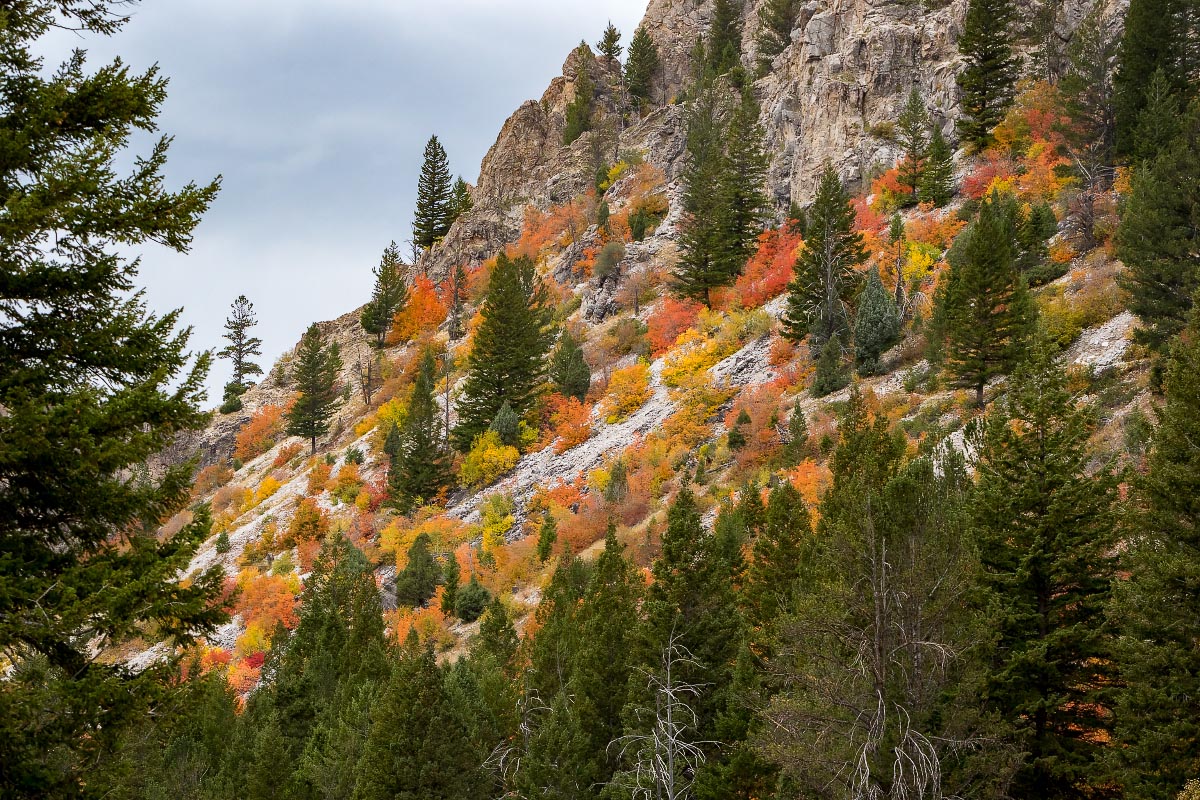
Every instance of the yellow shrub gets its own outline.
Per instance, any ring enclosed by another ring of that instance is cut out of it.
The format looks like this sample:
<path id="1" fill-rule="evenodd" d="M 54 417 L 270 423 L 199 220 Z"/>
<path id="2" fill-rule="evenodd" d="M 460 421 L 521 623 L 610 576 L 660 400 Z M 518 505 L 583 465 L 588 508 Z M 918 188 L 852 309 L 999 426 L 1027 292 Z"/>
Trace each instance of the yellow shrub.
<path id="1" fill-rule="evenodd" d="M 493 483 L 498 477 L 512 469 L 519 462 L 520 454 L 516 448 L 503 444 L 498 433 L 494 431 L 488 431 L 475 438 L 474 444 L 464 460 L 460 470 L 460 482 L 466 487 L 481 487 Z"/>
<path id="2" fill-rule="evenodd" d="M 244 656 L 256 653 L 266 652 L 270 646 L 270 634 L 257 623 L 250 623 L 236 641 L 236 650 L 239 655 Z"/>
<path id="3" fill-rule="evenodd" d="M 623 420 L 643 405 L 651 395 L 649 388 L 649 367 L 643 362 L 639 361 L 633 365 L 614 371 L 610 378 L 607 392 L 601 404 L 601 410 L 610 425 Z"/>
<path id="4" fill-rule="evenodd" d="M 503 494 L 493 494 L 484 499 L 481 508 L 482 549 L 486 553 L 493 553 L 505 544 L 507 534 L 515 524 L 514 507 L 512 500 Z"/>
<path id="5" fill-rule="evenodd" d="M 243 508 L 244 511 L 249 510 L 257 506 L 274 494 L 280 487 L 280 482 L 272 476 L 268 475 L 263 480 L 253 495 L 247 498 L 246 504 Z"/>

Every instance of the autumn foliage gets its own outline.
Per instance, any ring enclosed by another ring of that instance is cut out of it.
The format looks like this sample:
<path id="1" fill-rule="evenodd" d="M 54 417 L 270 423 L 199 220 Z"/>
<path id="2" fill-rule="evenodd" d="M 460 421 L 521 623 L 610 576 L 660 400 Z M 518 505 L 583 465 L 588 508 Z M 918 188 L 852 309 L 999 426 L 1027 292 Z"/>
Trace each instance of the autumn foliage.
<path id="1" fill-rule="evenodd" d="M 649 318 L 647 336 L 650 343 L 653 356 L 657 357 L 671 348 L 680 334 L 695 325 L 702 304 L 689 300 L 665 297 Z"/>
<path id="2" fill-rule="evenodd" d="M 601 410 L 608 423 L 616 423 L 626 418 L 644 404 L 649 398 L 651 394 L 649 387 L 649 369 L 645 363 L 640 361 L 632 365 L 614 371 L 610 377 L 607 392 L 601 403 Z"/>
<path id="3" fill-rule="evenodd" d="M 587 440 L 591 434 L 591 405 L 583 403 L 574 397 L 565 398 L 561 395 L 555 394 L 548 401 L 550 427 L 548 437 L 553 443 L 555 452 L 562 453 Z"/>
<path id="4" fill-rule="evenodd" d="M 285 410 L 282 406 L 267 404 L 257 411 L 238 433 L 235 440 L 234 457 L 242 461 L 248 461 L 267 451 L 276 444 L 283 432 Z"/>
<path id="5" fill-rule="evenodd" d="M 786 291 L 788 283 L 792 280 L 794 264 L 803 240 L 799 233 L 793 232 L 786 227 L 778 229 L 765 231 L 758 237 L 758 249 L 747 263 L 743 272 L 734 285 L 736 297 L 743 308 L 756 308 Z"/>
<path id="6" fill-rule="evenodd" d="M 394 343 L 408 342 L 436 329 L 447 317 L 447 308 L 440 297 L 432 280 L 425 276 L 417 276 L 411 288 L 407 305 L 396 315 L 389 342 Z"/>

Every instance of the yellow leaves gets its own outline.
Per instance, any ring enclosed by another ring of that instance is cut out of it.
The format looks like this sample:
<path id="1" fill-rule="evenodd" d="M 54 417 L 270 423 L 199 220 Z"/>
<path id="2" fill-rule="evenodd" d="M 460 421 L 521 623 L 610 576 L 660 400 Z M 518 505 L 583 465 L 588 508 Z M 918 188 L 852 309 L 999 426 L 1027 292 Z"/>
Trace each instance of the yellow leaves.
<path id="1" fill-rule="evenodd" d="M 503 474 L 514 468 L 520 458 L 520 452 L 514 447 L 503 444 L 498 433 L 494 431 L 488 431 L 475 438 L 474 444 L 463 461 L 460 471 L 460 481 L 463 486 L 478 488 L 492 483 Z"/>
<path id="2" fill-rule="evenodd" d="M 502 494 L 491 494 L 483 500 L 480 510 L 481 515 L 482 549 L 485 554 L 493 555 L 506 544 L 506 535 L 515 525 L 514 507 L 512 499 Z"/>
<path id="3" fill-rule="evenodd" d="M 470 531 L 459 520 L 424 509 L 413 520 L 403 517 L 397 517 L 385 527 L 380 536 L 380 548 L 384 551 L 394 554 L 398 570 L 407 566 L 407 551 L 422 533 L 429 537 L 432 551 L 441 552 L 451 550 L 460 543 L 470 538 Z"/>
<path id="4" fill-rule="evenodd" d="M 642 406 L 650 398 L 649 381 L 649 368 L 645 362 L 640 361 L 632 365 L 614 371 L 610 378 L 607 392 L 601 403 L 601 410 L 609 424 L 620 422 Z"/>
<path id="5" fill-rule="evenodd" d="M 273 495 L 281 486 L 280 482 L 272 476 L 268 475 L 262 481 L 252 496 L 248 496 L 242 509 L 243 512 L 251 510 Z"/>
<path id="6" fill-rule="evenodd" d="M 692 383 L 689 379 L 699 375 L 737 351 L 745 341 L 763 334 L 771 328 L 771 320 L 768 314 L 760 309 L 723 313 L 705 309 L 700 311 L 698 318 L 698 327 L 686 331 L 678 337 L 674 349 L 665 357 L 662 375 L 664 384 L 673 388 L 686 388 Z"/>

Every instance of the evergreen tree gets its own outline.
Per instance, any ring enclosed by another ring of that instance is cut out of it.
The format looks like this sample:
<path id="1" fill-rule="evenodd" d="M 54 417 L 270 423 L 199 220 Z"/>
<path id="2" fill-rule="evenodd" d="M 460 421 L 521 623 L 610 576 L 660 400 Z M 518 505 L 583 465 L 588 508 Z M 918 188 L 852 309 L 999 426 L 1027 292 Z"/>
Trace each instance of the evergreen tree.
<path id="1" fill-rule="evenodd" d="M 455 554 L 452 550 L 446 559 L 443 571 L 443 580 L 444 588 L 440 608 L 443 614 L 450 616 L 454 616 L 461 576 L 461 569 Z"/>
<path id="2" fill-rule="evenodd" d="M 610 64 L 618 62 L 623 49 L 620 44 L 621 36 L 620 31 L 614 26 L 610 20 L 597 46 L 598 53 L 607 60 Z"/>
<path id="3" fill-rule="evenodd" d="M 844 360 L 844 350 L 841 340 L 837 335 L 827 340 L 821 350 L 816 366 L 811 391 L 812 397 L 823 397 L 845 387 L 850 381 L 850 375 Z"/>
<path id="4" fill-rule="evenodd" d="M 463 327 L 463 316 L 465 304 L 466 285 L 467 281 L 464 267 L 460 264 L 456 264 L 452 269 L 448 277 L 449 303 L 447 318 L 447 334 L 450 341 L 460 340 L 464 332 Z"/>
<path id="5" fill-rule="evenodd" d="M 742 31 L 741 4 L 735 0 L 714 0 L 713 14 L 705 44 L 704 68 L 709 76 L 714 77 L 726 74 L 740 65 Z"/>
<path id="6" fill-rule="evenodd" d="M 209 535 L 207 515 L 160 542 L 153 529 L 186 504 L 193 465 L 179 464 L 161 475 L 136 477 L 142 464 L 173 442 L 177 432 L 204 427 L 202 383 L 212 360 L 202 353 L 189 368 L 188 331 L 177 331 L 178 310 L 156 318 L 134 291 L 137 265 L 122 254 L 154 241 L 186 253 L 194 227 L 217 193 L 218 182 L 167 191 L 162 175 L 170 137 L 157 139 L 137 163 L 122 158 L 135 131 L 154 131 L 167 84 L 155 67 L 138 74 L 117 60 L 89 74 L 80 49 L 59 69 L 44 66 L 45 36 L 58 27 L 103 36 L 117 33 L 127 19 L 122 6 L 102 0 L 87 3 L 34 0 L 3 9 L 4 60 L 0 70 L 0 138 L 7 142 L 0 174 L 6 206 L 0 233 L 0 365 L 0 645 L 8 670 L 0 686 L 0 795 L 70 797 L 82 790 L 95 755 L 140 717 L 171 675 L 168 663 L 137 670 L 98 654 L 148 630 L 184 644 L 215 629 L 226 618 L 216 601 L 222 580 L 215 570 L 181 582 L 196 549 Z"/>
<path id="7" fill-rule="evenodd" d="M 474 622 L 484 612 L 490 599 L 490 594 L 487 589 L 478 583 L 476 576 L 472 574 L 467 584 L 458 591 L 455 606 L 455 616 L 465 623 Z"/>
<path id="8" fill-rule="evenodd" d="M 866 258 L 862 237 L 853 228 L 855 215 L 850 199 L 832 166 L 826 163 L 813 205 L 809 211 L 807 235 L 795 267 L 795 277 L 789 286 L 788 307 L 783 319 L 785 336 L 797 342 L 809 335 L 809 348 L 814 354 L 822 352 L 827 342 L 849 331 L 848 303 L 857 286 L 855 267 Z"/>
<path id="9" fill-rule="evenodd" d="M 449 230 L 455 216 L 455 201 L 447 155 L 435 134 L 429 140 L 425 146 L 422 165 L 418 180 L 417 201 L 413 224 L 413 240 L 416 246 L 428 250 L 440 241 Z"/>
<path id="10" fill-rule="evenodd" d="M 390 453 L 389 488 L 393 503 L 404 513 L 410 512 L 418 503 L 432 501 L 449 482 L 448 454 L 443 449 L 444 435 L 441 410 L 434 396 L 436 365 L 432 352 L 427 349 L 422 359 L 412 391 L 406 416 L 399 428 Z"/>
<path id="11" fill-rule="evenodd" d="M 625 78 L 626 86 L 631 96 L 644 103 L 650 103 L 654 77 L 658 74 L 660 64 L 657 48 L 644 27 L 638 27 L 630 41 L 628 57 L 625 67 Z"/>
<path id="12" fill-rule="evenodd" d="M 899 341 L 901 330 L 899 312 L 891 295 L 884 287 L 877 270 L 873 268 L 868 271 L 866 285 L 859 297 L 854 330 L 854 344 L 856 368 L 859 374 L 866 376 L 876 374 L 882 369 L 879 360 L 881 354 Z"/>
<path id="13" fill-rule="evenodd" d="M 733 110 L 724 134 L 725 145 L 718 188 L 722 210 L 719 220 L 723 225 L 720 238 L 721 271 L 729 276 L 728 280 L 731 284 L 742 272 L 748 259 L 755 253 L 769 204 L 764 190 L 768 161 L 763 149 L 764 132 L 759 122 L 760 108 L 748 86 L 742 93 L 740 102 Z"/>
<path id="14" fill-rule="evenodd" d="M 628 472 L 624 459 L 618 459 L 613 465 L 610 472 L 609 481 L 603 493 L 605 503 L 616 504 L 624 501 L 628 494 L 629 489 L 628 482 Z"/>
<path id="15" fill-rule="evenodd" d="M 791 43 L 791 34 L 800 12 L 801 4 L 798 0 L 768 0 L 758 11 L 759 29 L 756 41 L 759 75 L 765 75 L 770 71 L 774 58 L 784 51 Z"/>
<path id="16" fill-rule="evenodd" d="M 545 563 L 551 556 L 554 545 L 557 540 L 557 525 L 556 521 L 551 513 L 547 512 L 539 529 L 537 544 L 537 552 L 538 558 L 541 563 Z"/>
<path id="17" fill-rule="evenodd" d="M 793 595 L 799 588 L 799 583 L 810 569 L 815 542 L 812 536 L 812 525 L 808 509 L 802 497 L 790 482 L 785 481 L 770 492 L 761 534 L 754 540 L 741 599 L 746 609 L 747 620 L 756 630 L 755 639 L 761 649 L 771 641 L 774 628 L 781 616 L 790 607 Z"/>
<path id="18" fill-rule="evenodd" d="M 955 194 L 953 153 L 946 141 L 940 127 L 934 125 L 929 143 L 925 168 L 922 173 L 917 195 L 922 202 L 929 202 L 938 207 L 946 205 Z"/>
<path id="19" fill-rule="evenodd" d="M 958 47 L 966 63 L 957 79 L 962 94 L 963 115 L 958 122 L 958 134 L 977 149 L 984 149 L 992 140 L 992 131 L 1003 118 L 1013 99 L 1020 62 L 1012 47 L 1012 30 L 1017 16 L 1012 0 L 970 0 Z"/>
<path id="20" fill-rule="evenodd" d="M 223 403 L 220 413 L 229 413 L 242 409 L 240 397 L 250 386 L 248 378 L 252 375 L 262 375 L 263 369 L 251 359 L 255 356 L 261 356 L 262 339 L 249 335 L 250 329 L 257 325 L 257 321 L 252 304 L 245 295 L 240 295 L 232 305 L 232 311 L 224 325 L 226 332 L 223 337 L 231 343 L 217 353 L 219 358 L 230 358 L 233 372 L 229 382 L 225 385 Z"/>
<path id="21" fill-rule="evenodd" d="M 727 444 L 730 450 L 738 450 L 745 446 L 747 442 L 742 426 L 751 423 L 751 419 L 745 409 L 742 409 L 730 429 L 727 436 Z"/>
<path id="22" fill-rule="evenodd" d="M 1107 23 L 1104 7 L 1098 2 L 1077 26 L 1067 51 L 1067 68 L 1059 86 L 1065 101 L 1065 109 L 1072 123 L 1064 132 L 1077 158 L 1083 158 L 1080 178 L 1107 182 L 1114 157 L 1115 136 L 1113 66 L 1117 42 Z M 1104 174 L 1093 179 L 1092 174 L 1102 170 Z"/>
<path id="23" fill-rule="evenodd" d="M 467 366 L 468 374 L 458 409 L 459 422 L 452 435 L 459 450 L 468 450 L 477 435 L 486 431 L 505 401 L 519 417 L 531 409 L 541 389 L 545 372 L 545 357 L 553 340 L 550 325 L 552 311 L 531 260 L 523 256 L 511 260 L 503 253 L 498 256 L 480 312 L 482 320 L 475 334 Z"/>
<path id="24" fill-rule="evenodd" d="M 1166 800 L 1196 774 L 1197 744 L 1200 740 L 1200 532 L 1200 453 L 1194 444 L 1200 440 L 1200 311 L 1193 310 L 1190 324 L 1174 346 L 1165 383 L 1166 401 L 1158 416 L 1146 474 L 1135 483 L 1136 511 L 1132 516 L 1133 529 L 1126 531 L 1130 544 L 1121 567 L 1130 573 L 1129 580 L 1116 582 L 1109 618 L 1119 632 L 1118 652 L 1123 681 L 1113 713 L 1117 744 L 1111 754 L 1127 796 L 1136 800 Z"/>
<path id="25" fill-rule="evenodd" d="M 1187 116 L 1181 131 L 1153 162 L 1134 172 L 1132 191 L 1126 202 L 1116 238 L 1117 253 L 1127 268 L 1119 279 L 1129 294 L 1129 308 L 1140 318 L 1142 325 L 1134 334 L 1135 340 L 1161 352 L 1165 351 L 1169 340 L 1183 328 L 1191 309 L 1193 296 L 1200 283 L 1200 256 L 1196 248 L 1200 237 L 1195 224 L 1200 211 L 1200 110 L 1195 108 Z"/>
<path id="26" fill-rule="evenodd" d="M 557 391 L 565 397 L 574 397 L 581 401 L 585 399 L 591 384 L 591 370 L 586 361 L 578 341 L 569 331 L 563 331 L 550 363 L 549 376 Z"/>
<path id="27" fill-rule="evenodd" d="M 1104 699 L 1115 674 L 1103 615 L 1113 576 L 1116 479 L 1106 467 L 1090 476 L 1091 410 L 1078 407 L 1044 334 L 1034 341 L 1028 360 L 1013 373 L 1006 398 L 989 414 L 978 452 L 976 490 L 972 499 L 972 521 L 981 558 L 989 622 L 998 637 L 985 683 L 984 701 L 1015 727 L 1018 747 L 1028 754 L 1015 780 L 1016 795 L 1070 799 L 1085 794 L 1088 783 L 1103 786 L 1096 770 L 1111 723 Z"/>
<path id="28" fill-rule="evenodd" d="M 788 439 L 783 452 L 784 466 L 790 467 L 798 465 L 808 453 L 808 434 L 807 423 L 802 409 L 797 403 L 794 407 L 788 423 Z"/>
<path id="29" fill-rule="evenodd" d="M 301 436 L 310 440 L 310 453 L 315 454 L 317 438 L 324 435 L 329 429 L 329 422 L 341 402 L 341 393 L 337 384 L 337 377 L 342 365 L 337 342 L 326 344 L 324 336 L 317 324 L 309 327 L 298 346 L 291 375 L 293 383 L 300 394 L 287 414 L 287 435 Z"/>
<path id="30" fill-rule="evenodd" d="M 682 201 L 684 216 L 679 244 L 682 251 L 679 265 L 674 274 L 673 291 L 680 296 L 710 303 L 711 289 L 730 284 L 734 277 L 726 271 L 727 263 L 722 259 L 723 231 L 727 225 L 724 215 L 728 209 L 722 202 L 722 181 L 725 176 L 722 126 L 719 119 L 719 104 L 715 90 L 710 87 L 703 90 L 689 112 L 687 126 L 687 162 L 682 175 L 684 190 Z"/>
<path id="31" fill-rule="evenodd" d="M 408 293 L 405 281 L 405 268 L 400 259 L 400 252 L 394 240 L 385 248 L 379 266 L 374 269 L 375 282 L 371 300 L 364 307 L 360 316 L 360 323 L 365 332 L 375 337 L 375 347 L 383 347 L 395 316 L 407 303 Z"/>
<path id="32" fill-rule="evenodd" d="M 591 129 L 595 88 L 590 75 L 590 68 L 595 59 L 587 44 L 581 42 L 575 52 L 577 58 L 573 84 L 574 88 L 574 97 L 565 110 L 565 127 L 563 135 L 563 145 L 570 145 L 585 132 Z"/>
<path id="33" fill-rule="evenodd" d="M 222 530 L 215 543 L 215 551 L 219 554 L 224 555 L 231 551 L 231 543 L 227 531 Z"/>
<path id="34" fill-rule="evenodd" d="M 898 138 L 902 154 L 901 160 L 898 166 L 898 184 L 909 188 L 909 195 L 904 204 L 915 205 L 918 200 L 919 189 L 927 166 L 930 144 L 930 118 L 919 89 L 914 86 L 897 120 Z"/>
<path id="35" fill-rule="evenodd" d="M 520 442 L 520 419 L 506 400 L 502 405 L 489 427 L 489 431 L 496 432 L 502 444 L 514 447 L 518 446 Z"/>
<path id="36" fill-rule="evenodd" d="M 420 533 L 407 551 L 407 561 L 405 567 L 396 575 L 396 600 L 399 605 L 408 607 L 423 606 L 434 594 L 442 573 L 430 551 L 431 540 L 428 534 Z"/>
<path id="37" fill-rule="evenodd" d="M 950 255 L 950 270 L 937 296 L 936 321 L 946 333 L 948 366 L 961 383 L 975 388 L 977 404 L 982 408 L 984 388 L 989 380 L 1012 369 L 1022 355 L 1026 336 L 1035 313 L 1022 279 L 1015 266 L 1012 224 L 1002 197 L 995 191 L 981 203 L 978 217 L 960 237 Z"/>
<path id="38" fill-rule="evenodd" d="M 453 216 L 455 220 L 469 212 L 473 209 L 473 201 L 469 185 L 460 175 L 455 181 L 452 188 L 452 206 L 454 210 Z"/>

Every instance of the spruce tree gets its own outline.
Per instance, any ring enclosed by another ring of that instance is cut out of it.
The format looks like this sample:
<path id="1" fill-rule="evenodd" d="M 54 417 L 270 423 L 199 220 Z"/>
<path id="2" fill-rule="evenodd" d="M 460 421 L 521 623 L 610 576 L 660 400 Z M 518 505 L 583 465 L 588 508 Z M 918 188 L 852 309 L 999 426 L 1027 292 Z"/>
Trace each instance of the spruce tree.
<path id="1" fill-rule="evenodd" d="M 953 153 L 939 126 L 934 125 L 930 138 L 925 168 L 922 173 L 918 191 L 919 201 L 929 202 L 938 207 L 946 205 L 955 194 Z"/>
<path id="2" fill-rule="evenodd" d="M 724 75 L 740 65 L 742 31 L 741 4 L 736 0 L 715 0 L 711 22 L 705 41 L 705 56 L 704 67 L 710 78 Z"/>
<path id="3" fill-rule="evenodd" d="M 432 501 L 450 481 L 447 454 L 443 449 L 444 435 L 441 410 L 435 398 L 436 363 L 432 352 L 427 349 L 422 359 L 412 391 L 407 412 L 390 451 L 389 489 L 392 501 L 402 513 L 408 513 L 419 503 Z"/>
<path id="4" fill-rule="evenodd" d="M 1196 774 L 1197 744 L 1200 740 L 1200 525 L 1200 452 L 1195 445 L 1200 439 L 1200 311 L 1194 309 L 1189 326 L 1174 344 L 1165 382 L 1165 403 L 1159 412 L 1146 474 L 1134 482 L 1136 509 L 1124 534 L 1130 543 L 1120 567 L 1129 572 L 1129 580 L 1116 582 L 1109 618 L 1119 633 L 1118 651 L 1122 682 L 1113 711 L 1117 745 L 1111 754 L 1127 796 L 1136 800 L 1166 800 Z"/>
<path id="5" fill-rule="evenodd" d="M 985 608 L 997 638 L 982 695 L 988 707 L 1014 726 L 1018 748 L 1028 754 L 1013 783 L 1020 797 L 1077 798 L 1087 785 L 1104 786 L 1097 770 L 1112 719 L 1103 706 L 1115 673 L 1104 612 L 1114 574 L 1116 478 L 1106 466 L 1090 475 L 1092 411 L 1078 406 L 1045 335 L 1036 338 L 1027 360 L 1013 373 L 1006 396 L 989 414 L 980 443 L 976 465 L 978 480 L 971 504 L 973 526 L 981 558 Z"/>
<path id="6" fill-rule="evenodd" d="M 456 220 L 473 209 L 473 201 L 469 185 L 460 175 L 455 181 L 452 188 L 452 206 L 454 210 L 453 218 Z"/>
<path id="7" fill-rule="evenodd" d="M 341 403 L 341 393 L 337 383 L 337 376 L 343 365 L 336 341 L 326 344 L 325 337 L 317 325 L 313 323 L 305 333 L 297 349 L 291 372 L 292 381 L 299 394 L 286 416 L 288 435 L 299 436 L 310 439 L 310 453 L 315 454 L 317 438 L 324 435 L 329 429 L 329 422 Z"/>
<path id="8" fill-rule="evenodd" d="M 719 117 L 719 104 L 716 91 L 710 87 L 703 90 L 688 114 L 686 147 L 687 161 L 682 177 L 684 188 L 682 202 L 684 216 L 679 244 L 682 251 L 678 267 L 674 274 L 673 291 L 679 296 L 710 303 L 712 289 L 730 284 L 733 278 L 726 269 L 727 264 L 722 258 L 723 231 L 728 224 L 723 218 L 728 208 L 722 203 L 721 185 L 725 174 L 722 128 Z"/>
<path id="9" fill-rule="evenodd" d="M 519 417 L 531 409 L 542 388 L 546 368 L 545 357 L 553 340 L 550 325 L 552 312 L 532 261 L 524 255 L 512 260 L 502 253 L 498 257 L 480 311 L 482 320 L 475 334 L 467 366 L 468 372 L 462 396 L 458 404 L 459 423 L 454 429 L 453 438 L 458 448 L 464 451 L 470 447 L 475 437 L 488 429 L 503 404 L 507 402 Z"/>
<path id="10" fill-rule="evenodd" d="M 902 155 L 898 168 L 898 184 L 909 188 L 909 194 L 905 201 L 905 205 L 914 205 L 918 202 L 919 189 L 927 166 L 930 144 L 930 118 L 919 89 L 914 86 L 897 120 L 898 138 Z"/>
<path id="11" fill-rule="evenodd" d="M 848 303 L 857 286 L 855 267 L 866 258 L 861 235 L 853 229 L 855 214 L 848 195 L 832 166 L 826 163 L 814 202 L 808 213 L 808 226 L 804 246 L 796 262 L 795 277 L 789 286 L 787 310 L 783 318 L 785 337 L 797 342 L 809 335 L 809 348 L 814 354 L 821 353 L 827 342 L 849 331 Z"/>
<path id="12" fill-rule="evenodd" d="M 1017 16 L 1012 0 L 970 0 L 958 48 L 966 63 L 957 80 L 963 95 L 962 103 L 963 115 L 958 122 L 958 131 L 961 138 L 980 150 L 992 142 L 992 130 L 1003 118 L 1012 102 L 1021 61 L 1012 48 L 1012 30 Z"/>
<path id="13" fill-rule="evenodd" d="M 820 352 L 815 369 L 811 391 L 813 397 L 823 397 L 840 390 L 849 384 L 851 377 L 845 363 L 844 348 L 839 336 L 835 335 L 826 341 Z"/>
<path id="14" fill-rule="evenodd" d="M 790 482 L 785 481 L 770 492 L 761 534 L 754 539 L 741 598 L 745 607 L 748 622 L 756 628 L 755 640 L 762 651 L 772 641 L 774 628 L 782 615 L 790 608 L 794 593 L 801 588 L 798 584 L 810 569 L 815 542 L 812 535 L 812 525 L 808 509 L 802 497 Z"/>
<path id="15" fill-rule="evenodd" d="M 230 380 L 225 386 L 221 413 L 229 413 L 242 409 L 240 397 L 249 387 L 249 375 L 262 375 L 263 369 L 251 359 L 255 356 L 261 356 L 262 339 L 250 335 L 249 330 L 258 324 L 252 304 L 245 295 L 240 295 L 232 305 L 232 310 L 224 325 L 226 332 L 223 337 L 231 343 L 217 353 L 218 357 L 231 359 L 233 373 Z"/>
<path id="16" fill-rule="evenodd" d="M 449 306 L 447 314 L 447 334 L 450 341 L 460 340 L 464 332 L 463 327 L 463 318 L 467 288 L 467 281 L 465 269 L 461 264 L 456 264 L 451 270 L 447 279 L 449 298 Z"/>
<path id="17" fill-rule="evenodd" d="M 620 31 L 614 26 L 610 20 L 607 25 L 601 39 L 597 45 L 597 52 L 611 64 L 618 63 L 623 48 L 620 43 L 621 37 Z"/>
<path id="18" fill-rule="evenodd" d="M 657 48 L 644 27 L 638 27 L 630 42 L 628 56 L 625 68 L 625 83 L 630 95 L 643 103 L 650 103 L 654 79 L 658 72 L 660 65 Z"/>
<path id="19" fill-rule="evenodd" d="M 1065 102 L 1065 110 L 1072 124 L 1066 127 L 1065 134 L 1076 155 L 1083 162 L 1079 170 L 1082 180 L 1107 184 L 1114 157 L 1115 135 L 1113 69 L 1113 61 L 1117 46 L 1116 37 L 1110 31 L 1103 6 L 1097 3 L 1076 28 L 1067 51 L 1067 69 L 1059 85 Z"/>
<path id="20" fill-rule="evenodd" d="M 1004 199 L 994 190 L 981 204 L 978 217 L 960 237 L 950 255 L 950 268 L 938 293 L 935 314 L 947 337 L 947 362 L 951 371 L 961 384 L 974 388 L 978 406 L 983 407 L 985 385 L 994 377 L 1010 371 L 1022 356 L 1026 338 L 1036 312 L 1015 263 L 1012 225 Z"/>
<path id="21" fill-rule="evenodd" d="M 570 145 L 585 132 L 591 129 L 595 88 L 590 75 L 590 68 L 595 59 L 587 43 L 581 43 L 576 49 L 576 65 L 574 78 L 574 99 L 566 106 L 563 145 Z"/>
<path id="22" fill-rule="evenodd" d="M 808 453 L 808 431 L 806 418 L 801 407 L 797 404 L 793 409 L 788 422 L 788 439 L 783 450 L 784 467 L 793 467 L 799 464 Z"/>
<path id="23" fill-rule="evenodd" d="M 427 533 L 421 532 L 408 549 L 406 565 L 396 576 L 395 585 L 396 602 L 402 606 L 412 607 L 424 605 L 434 594 L 441 576 L 441 572 L 430 550 L 431 540 Z"/>
<path id="24" fill-rule="evenodd" d="M 503 445 L 515 447 L 519 444 L 521 420 L 513 410 L 507 401 L 505 401 L 490 424 L 488 430 L 495 433 Z"/>
<path id="25" fill-rule="evenodd" d="M 859 297 L 854 329 L 854 346 L 856 367 L 859 374 L 866 376 L 878 374 L 881 369 L 879 359 L 881 354 L 899 341 L 901 331 L 899 312 L 891 295 L 884 287 L 877 270 L 873 268 L 868 271 L 866 284 Z"/>
<path id="26" fill-rule="evenodd" d="M 770 71 L 774 58 L 784 51 L 791 43 L 791 34 L 800 12 L 801 4 L 798 0 L 767 0 L 758 11 L 759 29 L 756 42 L 759 75 L 764 75 Z"/>
<path id="27" fill-rule="evenodd" d="M 60 69 L 44 65 L 45 36 L 62 27 L 98 37 L 116 34 L 127 19 L 123 4 L 34 0 L 4 7 L 0 137 L 7 143 L 0 173 L 6 205 L 0 239 L 4 266 L 0 273 L 0 535 L 0 647 L 8 667 L 0 688 L 0 795 L 71 797 L 83 789 L 93 757 L 132 721 L 143 718 L 154 695 L 166 689 L 170 665 L 156 663 L 141 671 L 97 654 L 149 629 L 183 644 L 214 630 L 226 617 L 217 604 L 222 579 L 214 570 L 181 582 L 197 546 L 210 535 L 203 513 L 174 537 L 155 538 L 154 528 L 186 504 L 193 465 L 180 464 L 159 475 L 134 478 L 145 461 L 168 446 L 180 431 L 202 428 L 203 381 L 212 359 L 199 354 L 189 368 L 188 331 L 176 329 L 180 312 L 151 316 L 136 291 L 137 265 L 123 254 L 153 242 L 186 253 L 194 228 L 218 192 L 218 181 L 168 191 L 162 178 L 170 137 L 155 139 L 135 164 L 127 148 L 138 131 L 154 131 L 167 86 L 156 67 L 139 74 L 117 60 L 89 74 L 80 49 Z"/>
<path id="28" fill-rule="evenodd" d="M 447 557 L 443 569 L 443 580 L 444 590 L 441 601 L 440 610 L 447 616 L 454 616 L 461 576 L 461 569 L 455 553 L 451 551 Z"/>
<path id="29" fill-rule="evenodd" d="M 418 180 L 417 201 L 413 224 L 413 241 L 418 247 L 429 250 L 447 234 L 455 216 L 455 202 L 447 155 L 435 134 L 429 140 L 425 146 L 422 165 Z"/>
<path id="30" fill-rule="evenodd" d="M 555 390 L 565 397 L 574 397 L 583 402 L 591 385 L 591 370 L 586 361 L 579 343 L 569 331 L 563 331 L 551 360 L 549 370 L 549 377 L 555 386 Z"/>
<path id="31" fill-rule="evenodd" d="M 407 302 L 408 294 L 405 278 L 405 267 L 401 261 L 399 249 L 393 240 L 384 250 L 380 263 L 373 271 L 375 282 L 371 299 L 364 307 L 360 316 L 360 323 L 365 332 L 375 337 L 374 346 L 382 348 L 391 329 L 394 316 L 403 309 Z"/>
<path id="32" fill-rule="evenodd" d="M 721 209 L 720 222 L 722 226 L 719 257 L 722 271 L 731 283 L 741 274 L 747 261 L 756 251 L 758 237 L 762 232 L 769 204 L 764 188 L 768 163 L 763 147 L 765 134 L 759 122 L 760 107 L 748 87 L 742 91 L 740 102 L 733 110 L 724 133 L 724 155 L 719 182 Z"/>
<path id="33" fill-rule="evenodd" d="M 539 529 L 536 550 L 539 561 L 544 564 L 550 557 L 557 539 L 557 522 L 551 513 L 547 512 Z"/>

